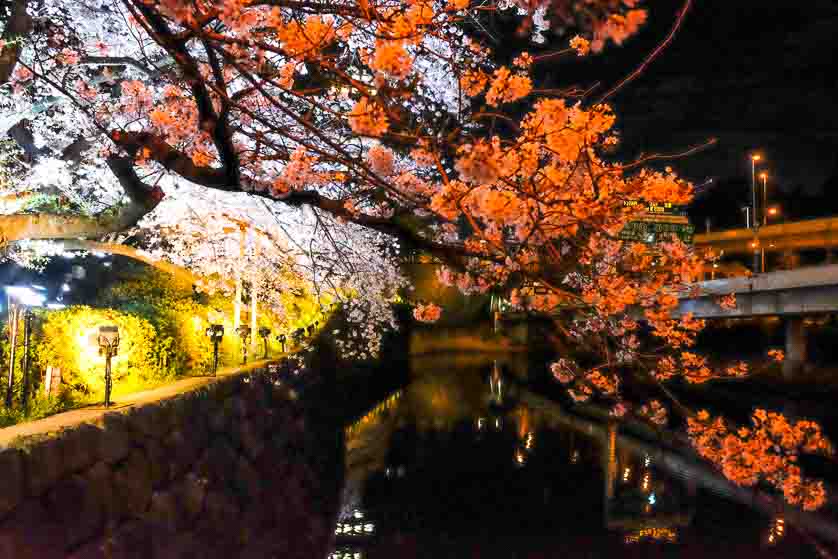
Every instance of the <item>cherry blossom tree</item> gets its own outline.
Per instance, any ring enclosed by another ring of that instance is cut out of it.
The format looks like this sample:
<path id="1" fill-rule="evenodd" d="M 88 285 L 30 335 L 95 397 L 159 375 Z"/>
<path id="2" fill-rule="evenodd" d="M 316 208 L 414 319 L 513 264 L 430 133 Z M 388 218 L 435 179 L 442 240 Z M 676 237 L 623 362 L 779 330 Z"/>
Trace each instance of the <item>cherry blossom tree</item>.
<path id="1" fill-rule="evenodd" d="M 303 273 L 315 294 L 346 300 L 347 315 L 364 328 L 353 333 L 357 356 L 374 355 L 379 344 L 371 333 L 392 322 L 391 301 L 406 284 L 398 271 L 397 256 L 413 249 L 430 253 L 447 263 L 438 280 L 468 292 L 505 292 L 514 306 L 553 317 L 560 341 L 576 350 L 552 366 L 574 400 L 605 399 L 619 418 L 630 411 L 620 388 L 628 378 L 641 375 L 681 407 L 664 384 L 676 378 L 695 383 L 747 374 L 747 366 L 716 366 L 691 349 L 703 321 L 671 313 L 701 272 L 702 258 L 676 239 L 654 246 L 622 240 L 618 234 L 643 208 L 629 201 L 686 204 L 693 186 L 667 166 L 654 165 L 676 156 L 648 155 L 621 162 L 611 155 L 620 138 L 609 97 L 636 77 L 673 38 L 692 2 L 686 0 L 668 37 L 626 78 L 604 93 L 575 86 L 545 89 L 532 77 L 538 65 L 592 55 L 628 39 L 649 17 L 640 0 L 335 0 L 83 0 L 46 0 L 31 6 L 20 0 L 5 5 L 0 81 L 5 81 L 0 128 L 16 140 L 5 165 L 14 171 L 0 225 L 4 242 L 120 235 L 117 240 L 143 239 L 153 257 L 195 268 L 223 290 L 249 260 L 252 286 L 272 298 L 284 273 Z M 497 14 L 516 15 L 519 33 L 531 38 L 534 47 L 505 61 L 488 47 L 484 31 Z M 232 250 L 242 229 L 224 224 L 245 222 L 258 240 L 245 255 Z M 637 408 L 637 415 L 656 423 L 668 422 L 667 409 L 655 400 Z M 420 321 L 438 318 L 440 309 L 421 305 L 415 315 Z M 559 28 L 572 31 L 547 42 Z"/>

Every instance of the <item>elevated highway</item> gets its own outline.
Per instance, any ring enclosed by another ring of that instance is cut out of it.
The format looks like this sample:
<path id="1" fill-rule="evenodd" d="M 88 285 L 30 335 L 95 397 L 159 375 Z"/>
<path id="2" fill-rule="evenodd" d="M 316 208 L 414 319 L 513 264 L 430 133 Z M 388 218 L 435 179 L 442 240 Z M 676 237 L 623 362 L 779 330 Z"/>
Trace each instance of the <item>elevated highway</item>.
<path id="1" fill-rule="evenodd" d="M 694 235 L 694 245 L 699 248 L 710 248 L 717 254 L 722 251 L 726 254 L 746 255 L 761 250 L 768 252 L 796 251 L 810 249 L 823 249 L 838 248 L 838 216 L 801 221 L 766 225 L 755 229 L 742 228 Z"/>

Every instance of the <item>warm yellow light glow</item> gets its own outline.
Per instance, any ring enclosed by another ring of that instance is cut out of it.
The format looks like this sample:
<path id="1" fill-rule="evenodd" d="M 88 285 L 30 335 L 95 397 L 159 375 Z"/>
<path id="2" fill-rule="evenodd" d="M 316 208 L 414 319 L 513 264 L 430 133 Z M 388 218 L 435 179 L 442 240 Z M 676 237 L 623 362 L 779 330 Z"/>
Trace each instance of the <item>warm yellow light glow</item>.
<path id="1" fill-rule="evenodd" d="M 751 157 L 752 161 L 757 162 L 755 161 L 760 161 L 762 157 L 761 156 L 760 154 L 753 154 Z"/>
<path id="2" fill-rule="evenodd" d="M 625 540 L 626 543 L 636 543 L 644 539 L 649 539 L 663 541 L 673 542 L 677 541 L 677 532 L 670 528 L 644 528 L 626 535 Z"/>
<path id="3" fill-rule="evenodd" d="M 626 467 L 623 472 L 623 480 L 624 482 L 628 482 L 630 478 L 631 472 L 631 468 L 627 467 Z"/>
<path id="4" fill-rule="evenodd" d="M 648 491 L 650 487 L 651 479 L 651 477 L 649 472 L 645 472 L 642 480 L 641 489 L 644 491 Z"/>
<path id="5" fill-rule="evenodd" d="M 768 209 L 768 214 L 772 216 L 775 216 L 779 214 L 779 208 L 775 207 L 772 207 Z"/>
<path id="6" fill-rule="evenodd" d="M 766 180 L 768 175 L 767 174 L 766 172 L 761 172 L 759 176 L 760 176 L 761 179 Z"/>

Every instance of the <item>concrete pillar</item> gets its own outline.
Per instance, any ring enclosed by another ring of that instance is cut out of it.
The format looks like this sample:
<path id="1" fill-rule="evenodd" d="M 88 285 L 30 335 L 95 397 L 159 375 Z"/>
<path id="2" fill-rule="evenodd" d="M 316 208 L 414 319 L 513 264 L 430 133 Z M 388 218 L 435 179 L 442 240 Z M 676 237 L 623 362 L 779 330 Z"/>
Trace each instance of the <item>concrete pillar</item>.
<path id="1" fill-rule="evenodd" d="M 782 267 L 787 270 L 794 269 L 799 267 L 799 254 L 792 250 L 788 250 L 783 252 L 782 261 Z"/>
<path id="2" fill-rule="evenodd" d="M 785 359 L 783 363 L 783 374 L 785 381 L 794 380 L 805 364 L 807 357 L 807 343 L 804 325 L 802 317 L 790 317 L 785 320 Z"/>

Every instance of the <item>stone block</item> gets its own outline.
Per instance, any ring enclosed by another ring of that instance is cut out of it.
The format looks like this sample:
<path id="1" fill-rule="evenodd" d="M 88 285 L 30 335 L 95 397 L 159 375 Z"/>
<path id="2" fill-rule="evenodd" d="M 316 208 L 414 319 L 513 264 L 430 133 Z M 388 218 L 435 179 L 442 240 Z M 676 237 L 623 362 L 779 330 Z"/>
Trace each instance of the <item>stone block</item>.
<path id="1" fill-rule="evenodd" d="M 153 487 L 158 488 L 166 484 L 173 479 L 172 471 L 173 461 L 175 457 L 167 452 L 163 444 L 154 439 L 147 439 L 144 448 L 149 464 L 151 480 Z"/>
<path id="2" fill-rule="evenodd" d="M 133 449 L 126 460 L 114 469 L 114 489 L 119 508 L 127 515 L 133 517 L 141 517 L 148 507 L 151 499 L 152 489 L 151 468 L 145 453 L 138 449 Z"/>
<path id="3" fill-rule="evenodd" d="M 110 412 L 103 415 L 103 427 L 99 441 L 99 455 L 101 459 L 110 464 L 114 464 L 126 458 L 131 450 L 135 436 L 132 432 L 124 414 L 117 412 Z"/>
<path id="4" fill-rule="evenodd" d="M 172 479 L 180 477 L 192 467 L 205 447 L 197 446 L 195 439 L 191 435 L 187 436 L 182 430 L 175 430 L 168 435 L 163 443 L 168 456 Z"/>
<path id="5" fill-rule="evenodd" d="M 243 397 L 237 395 L 228 399 L 225 403 L 225 408 L 227 408 L 229 414 L 236 420 L 241 420 L 247 416 L 247 405 Z"/>
<path id="6" fill-rule="evenodd" d="M 169 417 L 169 409 L 164 406 L 160 403 L 151 403 L 132 409 L 127 418 L 129 424 L 132 430 L 146 438 L 158 440 L 162 440 L 170 430 Z"/>
<path id="7" fill-rule="evenodd" d="M 234 479 L 237 465 L 238 455 L 225 438 L 219 437 L 211 442 L 210 445 L 201 457 L 196 465 L 196 473 L 201 476 L 209 480 L 211 484 L 215 485 L 222 486 Z"/>
<path id="8" fill-rule="evenodd" d="M 152 553 L 155 536 L 153 527 L 146 522 L 138 519 L 133 519 L 119 526 L 113 533 L 110 539 L 106 544 L 106 551 L 108 559 L 147 559 L 153 557 Z"/>
<path id="9" fill-rule="evenodd" d="M 265 444 L 259 432 L 250 420 L 245 419 L 238 424 L 239 441 L 244 452 L 250 460 L 256 460 L 265 451 Z"/>
<path id="10" fill-rule="evenodd" d="M 93 493 L 87 489 L 87 479 L 80 476 L 72 476 L 61 481 L 47 493 L 45 500 L 49 514 L 55 522 L 64 529 L 64 538 L 70 548 L 76 547 L 92 539 L 102 531 L 104 516 L 104 507 Z"/>
<path id="11" fill-rule="evenodd" d="M 63 431 L 61 436 L 63 444 L 64 456 L 68 472 L 79 472 L 88 468 L 99 460 L 101 429 L 91 424 L 82 424 L 77 427 Z"/>
<path id="12" fill-rule="evenodd" d="M 37 500 L 29 499 L 20 504 L 12 514 L 0 525 L 0 557 L 18 559 L 60 559 L 65 556 L 66 542 L 63 528 L 52 521 L 44 508 Z"/>
<path id="13" fill-rule="evenodd" d="M 251 502 L 257 499 L 262 492 L 262 483 L 258 472 L 244 456 L 240 456 L 238 461 L 236 475 L 236 487 L 241 496 L 247 501 Z"/>
<path id="14" fill-rule="evenodd" d="M 214 434 L 223 434 L 227 432 L 231 424 L 231 416 L 223 407 L 219 407 L 210 413 L 208 420 L 208 424 L 211 432 Z"/>
<path id="15" fill-rule="evenodd" d="M 115 518 L 118 514 L 118 508 L 115 502 L 115 496 L 113 484 L 113 475 L 109 466 L 103 462 L 99 462 L 93 466 L 86 472 L 82 475 L 84 476 L 86 492 L 99 504 L 107 518 Z"/>
<path id="16" fill-rule="evenodd" d="M 75 550 L 71 554 L 67 555 L 66 559 L 109 559 L 105 553 L 105 543 L 103 539 L 100 538 L 95 541 L 91 541 Z"/>
<path id="17" fill-rule="evenodd" d="M 155 526 L 158 531 L 162 530 L 169 533 L 173 533 L 177 531 L 185 524 L 186 514 L 177 497 L 171 491 L 155 491 L 152 495 L 150 505 L 144 517 L 148 522 Z"/>
<path id="18" fill-rule="evenodd" d="M 4 517 L 18 505 L 24 497 L 26 485 L 23 454 L 20 450 L 11 448 L 0 451 L 0 485 L 0 520 Z"/>
<path id="19" fill-rule="evenodd" d="M 199 533 L 205 534 L 211 538 L 222 542 L 239 541 L 238 527 L 241 515 L 241 511 L 232 498 L 221 491 L 211 491 L 207 493 L 203 512 L 200 516 L 196 528 Z"/>
<path id="20" fill-rule="evenodd" d="M 207 491 L 207 487 L 208 483 L 206 479 L 200 477 L 194 473 L 189 472 L 175 490 L 176 495 L 180 504 L 186 514 L 187 519 L 192 520 L 202 512 Z"/>
<path id="21" fill-rule="evenodd" d="M 64 475 L 65 471 L 63 452 L 63 443 L 58 437 L 47 437 L 24 449 L 28 495 L 41 496 Z"/>

